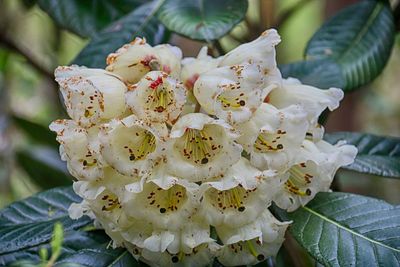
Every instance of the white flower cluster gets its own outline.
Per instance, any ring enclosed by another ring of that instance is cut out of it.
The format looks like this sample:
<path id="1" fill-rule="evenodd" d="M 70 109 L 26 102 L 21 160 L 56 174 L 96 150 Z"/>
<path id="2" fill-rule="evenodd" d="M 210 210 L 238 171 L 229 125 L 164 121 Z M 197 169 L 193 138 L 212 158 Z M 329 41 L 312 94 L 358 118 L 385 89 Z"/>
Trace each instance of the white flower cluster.
<path id="1" fill-rule="evenodd" d="M 336 109 L 344 93 L 338 88 L 323 90 L 302 84 L 296 79 L 282 79 L 275 60 L 275 47 L 281 39 L 275 30 L 267 30 L 257 40 L 240 46 L 220 58 L 209 57 L 205 46 L 196 58 L 183 58 L 179 48 L 168 45 L 149 46 L 144 39 L 138 38 L 108 56 L 106 70 L 73 66 L 57 68 L 55 72 L 71 120 L 57 120 L 50 125 L 50 129 L 56 132 L 62 159 L 67 161 L 69 171 L 77 180 L 73 185 L 75 192 L 83 198 L 83 202 L 73 204 L 69 209 L 71 218 L 78 218 L 84 214 L 91 215 L 113 240 L 113 245 L 126 247 L 135 257 L 153 266 L 205 266 L 217 257 L 220 263 L 227 266 L 255 264 L 277 253 L 283 241 L 288 222 L 280 222 L 271 214 L 268 208 L 273 200 L 281 208 L 292 211 L 307 203 L 320 191 L 328 191 L 336 169 L 353 161 L 357 151 L 353 146 L 341 144 L 334 146 L 322 141 L 323 129 L 318 123 L 318 117 L 325 108 Z"/>

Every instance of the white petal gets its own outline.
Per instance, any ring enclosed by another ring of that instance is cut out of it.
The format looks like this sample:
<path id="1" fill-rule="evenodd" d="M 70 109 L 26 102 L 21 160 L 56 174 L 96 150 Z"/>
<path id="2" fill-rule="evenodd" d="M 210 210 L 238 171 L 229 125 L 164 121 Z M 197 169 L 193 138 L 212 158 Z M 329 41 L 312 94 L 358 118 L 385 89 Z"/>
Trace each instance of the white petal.
<path id="1" fill-rule="evenodd" d="M 291 106 L 285 109 L 279 110 L 272 106 L 264 103 L 260 107 L 253 116 L 251 120 L 237 127 L 242 134 L 238 141 L 250 155 L 252 164 L 263 170 L 270 169 L 279 171 L 283 171 L 293 164 L 296 153 L 300 148 L 301 144 L 305 137 L 308 126 L 305 111 L 299 106 Z"/>
<path id="2" fill-rule="evenodd" d="M 60 148 L 60 152 L 62 159 L 67 161 L 67 166 L 70 173 L 79 180 L 92 180 L 103 177 L 103 168 L 107 166 L 99 153 L 98 144 L 98 139 L 97 135 L 98 131 L 98 127 L 92 127 L 88 129 L 82 128 L 75 122 L 71 120 L 56 120 L 49 125 L 50 130 L 57 133 L 57 141 L 61 144 Z"/>
<path id="3" fill-rule="evenodd" d="M 281 76 L 279 71 L 277 68 L 275 58 L 275 47 L 280 41 L 280 37 L 275 29 L 271 29 L 262 33 L 260 37 L 249 43 L 242 44 L 228 53 L 224 56 L 222 58 L 218 66 L 230 66 L 238 64 L 242 64 L 247 62 L 251 63 L 255 63 L 261 66 L 263 72 L 266 76 L 266 80 L 269 84 L 273 83 L 280 84 Z"/>
<path id="4" fill-rule="evenodd" d="M 284 108 L 293 105 L 301 105 L 306 110 L 308 119 L 311 123 L 313 125 L 317 123 L 319 115 L 327 108 L 332 111 L 338 107 L 340 102 L 343 98 L 344 94 L 342 90 L 337 88 L 331 88 L 324 90 L 311 86 L 301 84 L 297 79 L 290 78 L 284 81 L 282 87 L 274 90 L 267 96 L 267 102 L 279 108 Z"/>
<path id="5" fill-rule="evenodd" d="M 102 127 L 99 135 L 101 144 L 102 146 L 101 153 L 105 161 L 116 170 L 122 174 L 135 177 L 145 170 L 151 167 L 152 163 L 152 159 L 156 158 L 161 152 L 163 148 L 163 141 L 166 137 L 168 132 L 166 127 L 164 124 L 152 123 L 146 123 L 138 119 L 133 115 L 132 115 L 121 120 L 114 120 Z"/>
<path id="6" fill-rule="evenodd" d="M 168 172 L 172 175 L 194 182 L 204 180 L 221 174 L 240 159 L 242 148 L 233 141 L 236 135 L 232 128 L 221 120 L 216 120 L 204 114 L 198 113 L 191 113 L 180 118 L 175 124 L 171 130 L 168 151 Z"/>
<path id="7" fill-rule="evenodd" d="M 116 117 L 121 116 L 126 111 L 125 102 L 125 93 L 127 89 L 124 83 L 120 80 L 118 76 L 100 69 L 88 69 L 84 67 L 73 66 L 67 67 L 63 66 L 56 69 L 55 74 L 56 81 L 60 84 L 60 87 L 69 116 L 81 125 L 86 126 L 91 126 L 103 120 L 107 120 Z"/>
<path id="8" fill-rule="evenodd" d="M 218 117 L 232 124 L 241 123 L 248 120 L 259 106 L 263 103 L 265 96 L 277 86 L 273 84 L 266 85 L 264 81 L 264 76 L 259 65 L 244 63 L 246 64 L 222 67 L 214 69 L 202 74 L 196 82 L 193 90 L 194 94 L 204 110 L 210 114 L 214 114 Z"/>
<path id="9" fill-rule="evenodd" d="M 181 82 L 169 76 L 165 72 L 153 71 L 145 75 L 134 88 L 126 93 L 126 101 L 132 112 L 142 119 L 159 122 L 174 122 L 181 112 L 186 101 L 186 90 Z"/>

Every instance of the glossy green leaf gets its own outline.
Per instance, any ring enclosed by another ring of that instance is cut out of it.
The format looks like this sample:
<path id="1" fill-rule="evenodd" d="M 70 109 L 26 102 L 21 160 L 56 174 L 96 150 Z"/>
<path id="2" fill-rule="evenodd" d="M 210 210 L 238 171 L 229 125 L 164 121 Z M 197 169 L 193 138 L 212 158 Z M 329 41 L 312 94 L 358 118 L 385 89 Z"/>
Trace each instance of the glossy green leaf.
<path id="1" fill-rule="evenodd" d="M 283 65 L 279 66 L 283 77 L 286 78 L 291 77 L 299 79 L 302 83 L 315 86 L 321 88 L 328 88 L 332 87 L 343 88 L 345 85 L 345 81 L 343 76 L 339 65 L 333 61 L 328 59 L 319 59 L 321 60 L 306 61 L 302 61 Z"/>
<path id="2" fill-rule="evenodd" d="M 296 211 L 287 215 L 294 221 L 289 230 L 295 238 L 313 257 L 326 266 L 353 266 L 357 267 L 374 266 L 400 266 L 400 207 L 391 205 L 383 201 L 367 197 L 345 193 L 320 193 L 305 207 L 300 208 Z"/>
<path id="3" fill-rule="evenodd" d="M 343 167 L 343 168 L 359 172 L 389 177 L 400 178 L 400 138 L 379 136 L 370 134 L 346 132 L 337 132 L 339 133 L 326 134 L 324 139 L 333 144 L 334 144 L 342 140 L 347 141 L 345 142 L 356 146 L 358 150 L 358 154 L 353 164 Z"/>
<path id="4" fill-rule="evenodd" d="M 164 0 L 159 1 L 152 1 L 151 3 L 143 5 L 137 9 L 123 17 L 106 28 L 93 37 L 91 41 L 79 54 L 74 61 L 75 64 L 82 65 L 89 67 L 101 68 L 105 67 L 106 59 L 107 55 L 115 51 L 123 45 L 130 42 L 136 37 L 145 37 L 150 44 L 157 44 L 163 41 L 165 30 L 156 17 L 156 14 Z"/>
<path id="5" fill-rule="evenodd" d="M 388 1 L 380 0 L 368 0 L 366 1 L 361 1 L 341 11 L 336 15 L 325 23 L 316 33 L 309 42 L 306 49 L 305 54 L 307 60 L 326 59 L 330 59 L 337 63 L 341 68 L 342 74 L 345 79 L 344 90 L 351 90 L 359 87 L 371 81 L 381 73 L 390 55 L 394 41 L 395 31 L 393 16 Z"/>
<path id="6" fill-rule="evenodd" d="M 13 123 L 21 130 L 23 131 L 25 135 L 29 137 L 31 140 L 39 144 L 46 145 L 53 147 L 58 149 L 58 143 L 56 140 L 56 134 L 50 131 L 48 127 L 26 119 L 14 115 L 12 118 Z"/>
<path id="7" fill-rule="evenodd" d="M 27 150 L 21 150 L 16 152 L 16 159 L 19 166 L 27 173 L 34 183 L 45 189 L 48 189 L 59 186 L 70 185 L 72 182 L 72 178 L 69 174 L 66 167 L 66 163 L 61 160 L 57 150 L 47 147 L 38 147 L 32 146 Z"/>
<path id="8" fill-rule="evenodd" d="M 195 0 L 191 1 L 169 0 L 162 5 L 158 16 L 162 23 L 170 30 L 193 39 L 209 41 L 218 39 L 226 34 L 238 23 L 243 19 L 246 13 L 248 5 L 247 0 Z"/>
<path id="9" fill-rule="evenodd" d="M 54 0 L 38 0 L 39 6 L 54 19 L 59 26 L 83 37 L 94 36 L 100 30 L 104 28 L 112 22 L 120 18 L 133 10 L 141 4 L 147 2 L 144 0 L 115 0 L 111 1 L 107 0 L 94 0 L 88 1 L 70 0 L 66 1 Z"/>
<path id="10" fill-rule="evenodd" d="M 0 264 L 4 256 L 36 246 L 48 243 L 51 238 L 55 222 L 61 222 L 65 231 L 75 230 L 91 223 L 91 220 L 85 216 L 78 220 L 74 220 L 70 219 L 67 210 L 71 203 L 82 201 L 73 191 L 71 187 L 61 187 L 46 191 L 38 194 L 21 201 L 12 204 L 6 208 L 0 211 Z"/>

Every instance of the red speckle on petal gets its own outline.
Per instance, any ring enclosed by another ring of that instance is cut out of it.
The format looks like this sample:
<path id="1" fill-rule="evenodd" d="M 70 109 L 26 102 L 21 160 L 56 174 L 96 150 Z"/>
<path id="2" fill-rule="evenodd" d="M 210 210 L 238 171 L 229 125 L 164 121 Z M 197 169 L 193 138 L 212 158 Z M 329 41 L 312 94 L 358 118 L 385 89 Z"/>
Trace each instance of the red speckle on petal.
<path id="1" fill-rule="evenodd" d="M 151 67 L 149 65 L 151 60 L 153 60 L 157 58 L 153 55 L 146 55 L 143 60 L 140 61 L 140 63 L 147 67 Z"/>
<path id="2" fill-rule="evenodd" d="M 162 76 L 160 76 L 148 86 L 150 87 L 150 88 L 154 90 L 155 89 L 161 84 L 163 83 Z"/>
<path id="3" fill-rule="evenodd" d="M 171 73 L 171 69 L 170 66 L 166 65 L 163 65 L 163 71 L 169 74 Z"/>

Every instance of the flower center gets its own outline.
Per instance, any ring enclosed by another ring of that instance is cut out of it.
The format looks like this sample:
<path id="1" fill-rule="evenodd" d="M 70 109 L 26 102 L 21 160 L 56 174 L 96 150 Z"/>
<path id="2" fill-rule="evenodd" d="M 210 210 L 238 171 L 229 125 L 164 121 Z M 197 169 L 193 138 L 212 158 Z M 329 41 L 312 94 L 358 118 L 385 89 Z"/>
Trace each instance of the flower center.
<path id="1" fill-rule="evenodd" d="M 258 136 L 253 146 L 255 150 L 259 152 L 260 153 L 275 152 L 283 149 L 284 147 L 280 140 L 282 136 L 286 134 L 286 131 L 277 130 L 276 134 L 273 134 L 264 132 L 258 135 Z"/>
<path id="2" fill-rule="evenodd" d="M 121 209 L 122 207 L 118 199 L 115 195 L 111 194 L 105 194 L 101 197 L 101 201 L 103 205 L 102 207 L 102 211 L 111 211 L 115 209 Z"/>
<path id="3" fill-rule="evenodd" d="M 290 177 L 285 183 L 286 190 L 294 194 L 302 196 L 307 196 L 311 195 L 311 190 L 308 188 L 304 190 L 299 189 L 306 186 L 311 183 L 312 175 L 304 171 L 304 167 L 305 169 L 307 167 L 305 163 L 301 163 L 298 165 L 293 166 L 289 169 Z"/>
<path id="4" fill-rule="evenodd" d="M 223 109 L 225 110 L 234 109 L 238 109 L 246 105 L 246 100 L 244 96 L 244 93 L 240 93 L 226 92 L 228 93 L 224 93 L 217 96 L 217 100 L 221 103 Z M 240 86 L 236 84 L 232 84 L 235 85 L 240 88 Z"/>
<path id="5" fill-rule="evenodd" d="M 259 261 L 263 261 L 265 258 L 266 257 L 262 254 L 257 252 L 256 245 L 261 246 L 262 244 L 258 238 L 251 240 L 241 241 L 237 243 L 233 244 L 230 244 L 229 247 L 234 253 L 239 253 L 246 249 Z M 255 244 L 252 243 L 256 242 L 255 243 Z"/>
<path id="6" fill-rule="evenodd" d="M 248 199 L 250 193 L 255 191 L 257 189 L 250 190 L 246 190 L 240 185 L 236 187 L 228 190 L 220 191 L 216 189 L 212 188 L 210 189 L 207 195 L 211 202 L 214 207 L 218 209 L 223 213 L 227 209 L 234 209 L 240 212 L 245 211 L 246 207 L 246 199 Z"/>
<path id="7" fill-rule="evenodd" d="M 154 151 L 156 147 L 156 140 L 154 135 L 148 131 L 140 129 L 142 130 L 135 131 L 133 135 L 130 131 L 125 133 L 125 135 L 129 135 L 130 138 L 124 140 L 128 140 L 123 147 L 125 151 L 126 156 L 128 157 L 130 161 L 134 161 L 139 160 L 146 158 L 146 156 Z"/>
<path id="8" fill-rule="evenodd" d="M 222 145 L 218 144 L 210 134 L 210 126 L 207 125 L 201 130 L 187 128 L 184 135 L 180 138 L 183 140 L 183 145 L 180 150 L 183 156 L 189 160 L 197 164 L 206 164 L 210 162 L 212 158 L 216 156 L 222 148 Z"/>
<path id="9" fill-rule="evenodd" d="M 173 91 L 169 89 L 167 85 L 166 86 L 164 82 L 162 76 L 160 76 L 149 85 L 149 89 L 151 90 L 147 97 L 146 104 L 149 104 L 148 109 L 150 109 L 160 113 L 164 111 L 169 105 L 173 104 L 174 100 L 174 96 Z"/>
<path id="10" fill-rule="evenodd" d="M 167 190 L 163 190 L 162 188 L 156 187 L 147 194 L 147 201 L 149 205 L 158 209 L 160 213 L 165 213 L 177 211 L 183 204 L 187 198 L 185 188 L 179 185 L 175 185 Z"/>

